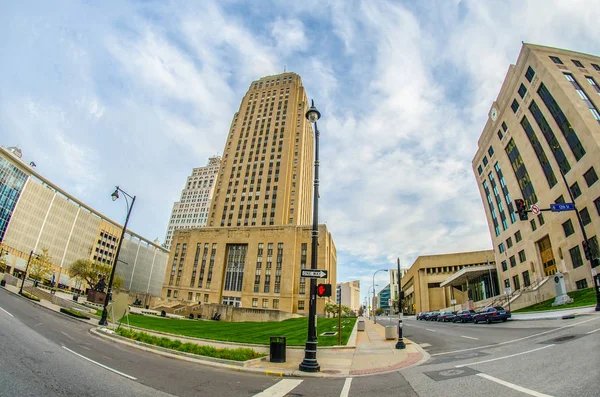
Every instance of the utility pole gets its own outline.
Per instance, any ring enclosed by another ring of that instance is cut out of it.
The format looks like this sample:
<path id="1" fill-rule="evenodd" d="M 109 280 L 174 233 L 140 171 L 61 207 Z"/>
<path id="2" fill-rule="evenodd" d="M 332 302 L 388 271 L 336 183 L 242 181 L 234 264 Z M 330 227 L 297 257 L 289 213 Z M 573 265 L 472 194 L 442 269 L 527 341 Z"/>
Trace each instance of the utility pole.
<path id="1" fill-rule="evenodd" d="M 396 349 L 405 349 L 406 346 L 403 340 L 402 330 L 403 326 L 402 322 L 403 310 L 403 292 L 401 288 L 401 277 L 400 260 L 401 259 L 397 258 L 398 284 L 398 307 L 399 311 L 398 316 L 398 340 L 395 346 Z"/>

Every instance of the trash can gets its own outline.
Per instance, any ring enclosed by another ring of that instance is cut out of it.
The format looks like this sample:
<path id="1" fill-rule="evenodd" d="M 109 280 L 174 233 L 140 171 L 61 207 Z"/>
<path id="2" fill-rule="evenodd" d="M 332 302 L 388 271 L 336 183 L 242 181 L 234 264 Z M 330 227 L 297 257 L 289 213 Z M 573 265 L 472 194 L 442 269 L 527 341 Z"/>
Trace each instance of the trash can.
<path id="1" fill-rule="evenodd" d="M 396 339 L 397 337 L 397 327 L 393 325 L 389 326 L 385 326 L 385 339 L 387 340 Z"/>
<path id="2" fill-rule="evenodd" d="M 286 337 L 282 336 L 271 336 L 270 339 L 270 362 L 274 362 L 281 363 L 286 362 Z"/>
<path id="3" fill-rule="evenodd" d="M 357 327 L 357 331 L 365 331 L 365 324 L 364 320 L 359 320 L 358 323 Z"/>
<path id="4" fill-rule="evenodd" d="M 5 287 L 6 283 L 7 282 L 3 279 L 1 280 L 0 281 L 0 286 Z"/>
<path id="5" fill-rule="evenodd" d="M 78 295 L 73 295 L 73 301 L 78 302 Z"/>

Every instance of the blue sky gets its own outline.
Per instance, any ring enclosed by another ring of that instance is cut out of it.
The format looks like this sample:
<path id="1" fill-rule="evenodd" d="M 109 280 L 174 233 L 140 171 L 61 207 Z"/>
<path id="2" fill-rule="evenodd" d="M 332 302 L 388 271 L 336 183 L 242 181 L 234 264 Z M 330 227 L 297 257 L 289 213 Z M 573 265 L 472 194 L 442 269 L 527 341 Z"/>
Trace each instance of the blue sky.
<path id="1" fill-rule="evenodd" d="M 3 2 L 0 6 L 0 146 L 20 145 L 26 161 L 35 161 L 39 172 L 110 218 L 124 220 L 124 203 L 110 201 L 110 194 L 116 184 L 138 197 L 130 228 L 150 239 L 164 239 L 170 211 L 193 167 L 204 166 L 209 156 L 222 151 L 231 119 L 252 79 L 288 70 L 300 74 L 309 95 L 321 111 L 321 193 L 320 220 L 328 225 L 337 246 L 339 281 L 362 279 L 364 296 L 374 269 L 393 267 L 397 256 L 408 267 L 417 256 L 491 248 L 491 241 L 471 165 L 478 138 L 510 63 L 516 62 L 522 41 L 600 54 L 596 23 L 600 18 L 600 1 L 390 1 L 201 1 L 115 1 L 35 1 Z M 378 273 L 380 288 L 386 285 L 386 274 Z"/>

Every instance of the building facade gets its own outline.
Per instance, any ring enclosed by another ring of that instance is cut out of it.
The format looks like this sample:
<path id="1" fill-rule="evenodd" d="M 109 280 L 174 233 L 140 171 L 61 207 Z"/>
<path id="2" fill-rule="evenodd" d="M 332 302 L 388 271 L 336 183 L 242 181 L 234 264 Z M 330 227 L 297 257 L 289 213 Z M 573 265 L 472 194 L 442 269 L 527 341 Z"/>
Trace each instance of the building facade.
<path id="1" fill-rule="evenodd" d="M 171 247 L 171 242 L 174 231 L 180 229 L 203 227 L 207 226 L 208 214 L 216 182 L 215 180 L 219 171 L 221 160 L 221 156 L 212 156 L 205 167 L 194 168 L 191 175 L 187 179 L 186 184 L 181 193 L 180 200 L 174 203 L 163 246 L 169 250 Z"/>
<path id="2" fill-rule="evenodd" d="M 361 306 L 360 297 L 360 280 L 354 280 L 347 282 L 342 282 L 337 284 L 337 292 L 336 296 L 337 298 L 336 302 L 339 304 L 341 299 L 341 304 L 350 308 L 353 312 L 358 312 Z"/>
<path id="3" fill-rule="evenodd" d="M 122 230 L 122 226 L 89 207 L 46 179 L 21 159 L 20 152 L 0 147 L 0 247 L 9 252 L 7 260 L 10 272 L 18 276 L 23 275 L 30 251 L 39 254 L 46 248 L 51 258 L 54 278 L 61 287 L 80 289 L 85 287 L 79 282 L 69 277 L 68 270 L 72 263 L 80 259 L 95 261 L 112 265 L 116 249 Z M 167 263 L 168 251 L 154 243 L 128 230 L 123 242 L 119 259 L 122 264 L 117 267 L 116 274 L 123 278 L 125 288 L 131 291 L 159 295 L 161 288 Z"/>
<path id="4" fill-rule="evenodd" d="M 390 287 L 391 298 L 395 300 L 398 299 L 399 295 L 398 272 L 397 268 L 391 268 L 393 269 L 389 269 Z M 407 268 L 400 268 L 400 275 L 402 279 L 406 274 L 407 274 L 408 270 Z"/>
<path id="5" fill-rule="evenodd" d="M 183 300 L 189 302 L 216 303 L 247 308 L 271 309 L 304 314 L 309 311 L 310 280 L 300 277 L 301 269 L 310 268 L 312 227 L 308 226 L 282 226 L 227 228 L 210 228 L 179 230 L 175 232 L 163 289 L 161 297 L 166 300 Z M 335 284 L 337 256 L 333 240 L 325 225 L 319 225 L 318 269 L 328 270 L 328 278 L 318 282 Z M 323 315 L 326 298 L 317 298 L 317 312 Z"/>
<path id="6" fill-rule="evenodd" d="M 593 285 L 589 262 L 584 256 L 582 245 L 584 239 L 579 224 L 578 213 L 591 245 L 594 257 L 598 255 L 598 233 L 600 229 L 600 185 L 597 174 L 600 170 L 600 87 L 600 57 L 554 48 L 524 43 L 516 63 L 510 66 L 497 99 L 493 102 L 472 163 L 473 169 L 483 203 L 494 247 L 495 260 L 502 287 L 515 291 L 535 285 L 557 272 L 563 272 L 568 291 Z M 528 220 L 520 220 L 516 212 L 514 199 L 523 199 L 527 209 L 536 204 L 540 209 L 549 209 L 553 203 L 574 203 L 578 211 L 528 213 Z"/>
<path id="7" fill-rule="evenodd" d="M 182 300 L 281 310 L 290 312 L 307 313 L 309 305 L 309 280 L 300 278 L 300 270 L 311 266 L 310 259 L 313 185 L 314 136 L 311 124 L 304 117 L 310 106 L 300 76 L 294 73 L 284 73 L 279 75 L 265 77 L 252 82 L 233 118 L 225 144 L 211 204 L 208 226 L 204 229 L 176 230 L 173 236 L 170 255 L 161 296 L 165 299 Z M 319 247 L 317 268 L 329 270 L 327 283 L 336 284 L 336 258 L 335 245 L 325 225 L 319 225 Z M 318 312 L 323 313 L 325 299 L 318 299 Z"/>
<path id="8" fill-rule="evenodd" d="M 378 304 L 378 308 L 383 310 L 388 313 L 390 312 L 391 305 L 390 307 L 391 291 L 390 284 L 387 284 L 377 295 Z"/>
<path id="9" fill-rule="evenodd" d="M 432 311 L 450 307 L 453 300 L 458 305 L 484 300 L 498 295 L 498 284 L 492 250 L 484 251 L 465 252 L 436 255 L 419 256 L 411 266 L 401 280 L 405 297 L 403 302 L 405 313 L 415 313 Z"/>

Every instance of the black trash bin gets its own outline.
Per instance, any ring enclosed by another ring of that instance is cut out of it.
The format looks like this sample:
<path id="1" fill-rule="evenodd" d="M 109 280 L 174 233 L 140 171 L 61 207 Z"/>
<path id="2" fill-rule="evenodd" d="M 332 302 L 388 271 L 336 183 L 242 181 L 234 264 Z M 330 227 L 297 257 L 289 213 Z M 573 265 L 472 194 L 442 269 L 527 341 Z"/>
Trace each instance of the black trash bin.
<path id="1" fill-rule="evenodd" d="M 271 336 L 270 339 L 270 362 L 274 362 L 281 363 L 286 362 L 286 336 Z"/>
<path id="2" fill-rule="evenodd" d="M 5 287 L 6 283 L 7 282 L 3 279 L 1 280 L 0 281 L 0 286 Z"/>
<path id="3" fill-rule="evenodd" d="M 78 302 L 78 297 L 79 299 L 78 295 L 73 295 L 72 299 L 74 300 L 72 301 Z"/>

